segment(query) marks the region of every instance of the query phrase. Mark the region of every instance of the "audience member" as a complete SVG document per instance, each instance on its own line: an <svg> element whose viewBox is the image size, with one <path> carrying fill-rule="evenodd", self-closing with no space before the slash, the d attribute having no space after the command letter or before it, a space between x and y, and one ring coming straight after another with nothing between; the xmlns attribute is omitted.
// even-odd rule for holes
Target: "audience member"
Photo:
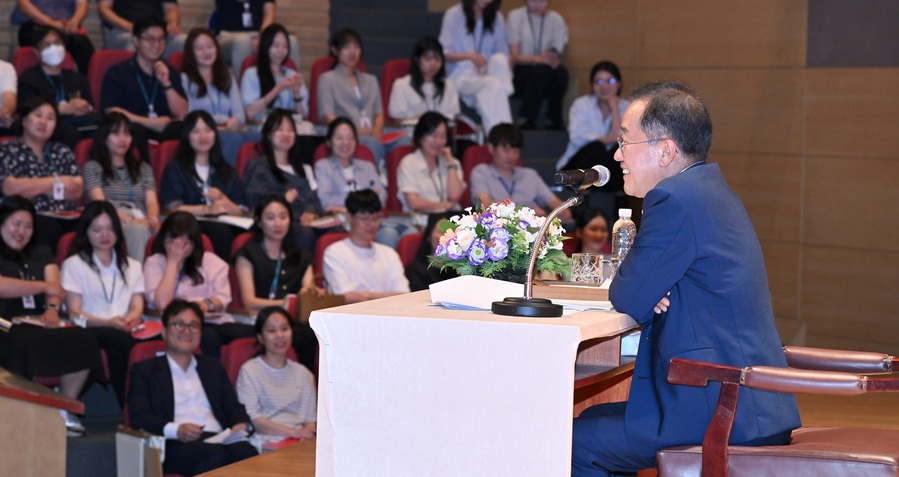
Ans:
<svg viewBox="0 0 899 477"><path fill-rule="evenodd" d="M13 325L8 332L0 333L0 365L12 372L30 378L34 376L60 376L60 393L76 401L92 372L96 380L102 380L103 371L99 348L93 336L79 328L55 329L61 326L59 311L66 293L60 285L60 272L50 248L31 243L34 230L35 208L31 202L19 196L9 196L0 203L0 316L10 319L22 316L38 316L45 329L24 325ZM69 436L84 435L85 429L76 415L63 411Z"/></svg>
<svg viewBox="0 0 899 477"><path fill-rule="evenodd" d="M413 139L417 149L403 158L400 163L397 174L397 183L398 197L403 206L403 211L428 213L460 208L459 203L465 189L460 162L452 156L451 150L447 145L448 124L446 119L438 112L428 112L421 117L414 130Z"/></svg>
<svg viewBox="0 0 899 477"><path fill-rule="evenodd" d="M218 40L222 48L222 54L230 64L233 70L239 71L245 59L256 51L260 32L273 23L276 15L276 5L275 0L249 0L238 2L231 0L216 0L216 29L219 33ZM291 58L297 68L301 67L299 48L299 43L295 35L289 34Z"/></svg>
<svg viewBox="0 0 899 477"><path fill-rule="evenodd" d="M371 189L376 192L382 204L386 202L386 191L374 164L368 160L353 158L357 145L357 138L356 129L352 121L348 118L340 116L330 122L326 135L326 144L330 153L328 157L316 161L314 167L316 179L318 185L317 194L326 212L335 213L346 213L345 200L348 193L355 190Z"/></svg>
<svg viewBox="0 0 899 477"><path fill-rule="evenodd" d="M97 0L98 12L104 24L108 26L105 36L105 48L119 50L134 50L135 46L130 37L139 35L137 24L146 18L155 17L161 20L165 36L163 44L166 57L177 51L182 51L186 35L182 31L180 25L180 12L176 0Z"/></svg>
<svg viewBox="0 0 899 477"><path fill-rule="evenodd" d="M119 112L124 114L136 125L134 132L137 137L137 145L142 158L149 160L148 139L159 141L179 138L182 126L179 120L188 112L188 105L176 70L161 59L166 45L166 25L159 17L147 17L136 22L133 27L131 40L136 50L134 57L110 67L103 78L101 104L104 113ZM129 0L140 4L144 0Z"/></svg>
<svg viewBox="0 0 899 477"><path fill-rule="evenodd" d="M10 129L12 125L17 105L17 86L18 78L14 67L6 61L0 60L0 136L14 135Z"/></svg>
<svg viewBox="0 0 899 477"><path fill-rule="evenodd" d="M142 161L137 155L132 143L131 123L126 116L120 113L110 113L104 117L91 144L90 159L84 166L83 172L85 195L89 200L100 201L109 201L115 208L123 229L128 254L139 262L143 262L147 242L154 232L158 229L160 210L153 173L148 163Z"/></svg>
<svg viewBox="0 0 899 477"><path fill-rule="evenodd" d="M94 336L100 347L106 351L111 381L120 405L125 405L125 386L130 352L136 341L130 334L141 322L144 306L144 279L140 262L127 256L122 227L115 208L111 203L103 201L92 201L85 208L79 220L79 225L67 259L62 264L61 283L66 292L66 306L70 317L79 317Z"/></svg>
<svg viewBox="0 0 899 477"><path fill-rule="evenodd" d="M464 0L446 10L443 17L439 39L443 47L448 65L447 71L465 103L476 108L482 119L484 129L488 131L496 124L512 121L508 97L514 92L504 20L499 10L500 0Z"/></svg>
<svg viewBox="0 0 899 477"><path fill-rule="evenodd" d="M544 216L563 203L556 197L534 169L520 166L520 156L524 138L519 128L511 124L505 123L496 126L491 129L488 136L488 147L493 159L490 164L480 164L473 168L470 179L471 198L473 203L477 200L486 205L508 199L518 205L533 208L538 215ZM560 217L563 221L572 218L567 210Z"/></svg>
<svg viewBox="0 0 899 477"><path fill-rule="evenodd" d="M26 103L36 96L40 96L55 104L59 112L57 128L54 134L54 140L65 144L73 149L82 136L77 128L95 126L99 121L101 116L94 112L92 98L88 81L84 75L72 70L61 68L65 53L61 32L54 27L36 27L33 31L35 39L34 45L40 57L40 64L23 72L19 79L18 100L20 104Z"/></svg>
<svg viewBox="0 0 899 477"><path fill-rule="evenodd" d="M625 172L624 191L643 200L642 227L610 286L609 297L616 310L629 315L643 327L628 401L601 404L585 409L573 422L572 476L606 476L613 472L632 472L653 466L657 450L676 445L700 445L718 400L718 387L677 386L668 383L669 359L673 356L739 367L753 365L787 367L775 325L762 251L744 206L726 183L717 164L706 164L712 137L712 123L704 103L684 85L677 83L652 84L637 91L621 119L621 146L614 156ZM801 425L794 395L742 388L740 395L741 411L737 413L730 439L732 445L749 446L789 444L791 431Z"/></svg>
<svg viewBox="0 0 899 477"><path fill-rule="evenodd" d="M409 74L397 79L392 86L388 110L389 116L406 124L414 125L423 113L436 110L449 119L455 118L460 112L458 93L453 83L446 78L445 59L442 44L436 39L429 36L418 40L413 48L411 57Z"/></svg>
<svg viewBox="0 0 899 477"><path fill-rule="evenodd" d="M349 193L346 199L346 205L349 215L350 236L332 244L325 249L323 263L323 272L327 287L331 293L343 295L348 303L364 301L409 292L409 284L404 274L402 263L396 251L374 241L381 217L381 203L376 193L369 189Z"/></svg>
<svg viewBox="0 0 899 477"><path fill-rule="evenodd" d="M17 0L16 7L13 11L11 18L11 25L19 25L18 38L19 46L36 46L35 30L41 27L51 27L61 33L61 39L65 46L65 50L70 51L77 65L79 72L83 75L87 75L90 59L95 51L86 31L81 27L88 13L89 4L88 0Z"/></svg>
<svg viewBox="0 0 899 477"><path fill-rule="evenodd" d="M297 246L292 229L293 220L289 205L282 196L271 195L256 208L254 224L251 230L253 237L235 253L234 262L243 305L252 312L258 312L263 308L283 305L288 294L298 294L309 291L322 295L325 291L315 286L310 256ZM318 345L317 339L308 324L295 324L293 331L293 344L299 362L311 370L315 367Z"/></svg>
<svg viewBox="0 0 899 477"><path fill-rule="evenodd" d="M299 221L295 228L296 238L300 247L306 250L313 250L315 241L315 232L311 229L312 221L321 216L323 212L319 199L313 191L311 182L314 178L311 166L303 163L300 157L294 120L290 111L276 108L266 119L262 127L262 136L263 156L250 161L245 170L243 180L250 203L257 207L271 194L282 195L290 205L292 216Z"/></svg>
<svg viewBox="0 0 899 477"><path fill-rule="evenodd" d="M562 16L556 12L549 10L549 0L527 0L526 5L513 10L509 14L508 29L509 47L514 68L514 84L516 93L522 97L522 102L517 115L523 129L534 129L541 105L546 99L547 109L547 129L562 129L562 102L567 91L569 78L567 69L561 65L561 58L568 41L568 28Z"/></svg>
<svg viewBox="0 0 899 477"><path fill-rule="evenodd" d="M308 92L303 75L284 65L290 54L287 29L282 24L272 23L261 32L259 51L256 64L245 71L241 80L241 92L243 104L246 109L246 114L256 122L262 122L272 109L281 108L289 110L301 117L308 115Z"/></svg>
<svg viewBox="0 0 899 477"><path fill-rule="evenodd" d="M243 216L248 209L248 203L243 187L235 170L224 159L214 119L206 110L197 110L189 113L185 119L182 137L174 159L165 167L160 188L160 201L165 209L189 212L199 216L211 216L226 215ZM212 238L216 253L220 257L229 258L231 243L239 230L224 222L204 221L201 228Z"/></svg>
<svg viewBox="0 0 899 477"><path fill-rule="evenodd" d="M623 186L621 168L615 163L614 154L618 147L617 138L620 131L621 116L630 102L620 97L622 88L621 75L617 65L608 61L601 61L591 68L590 77L593 93L578 98L571 106L568 125L569 143L563 156L557 161L556 169L587 169L597 164L601 164L610 170L610 180L603 189L609 191L621 191Z"/></svg>
<svg viewBox="0 0 899 477"><path fill-rule="evenodd" d="M579 241L579 252L584 253L611 254L610 231L610 223L608 218L602 210L597 208L578 208L574 214L575 224L575 236Z"/></svg>
<svg viewBox="0 0 899 477"><path fill-rule="evenodd" d="M318 77L317 90L317 106L320 119L328 123L340 116L346 117L353 121L359 136L359 141L371 150L381 165L387 152L381 141L384 123L383 109L378 81L374 75L360 71L358 67L362 54L362 40L358 33L351 29L342 29L333 34L330 41L330 54L335 60L334 68Z"/></svg>
<svg viewBox="0 0 899 477"><path fill-rule="evenodd" d="M135 363L131 371L128 398L131 426L165 437L163 472L187 475L196 475L257 455L256 450L246 440L229 444L209 444L204 440L224 430L252 434L253 427L243 405L239 402L225 370L217 358L194 354L199 345L203 322L203 311L197 304L175 299L163 312L162 319L164 326L162 334L166 344L166 355Z"/></svg>
<svg viewBox="0 0 899 477"><path fill-rule="evenodd" d="M444 234L439 226L440 222L448 219L454 215L461 215L462 211L448 211L430 214L422 235L422 239L416 252L415 260L405 267L405 275L409 282L411 291L427 290L430 285L447 279L459 276L454 270L449 268L442 270L438 267L430 267L428 257L433 254L439 243L439 238Z"/></svg>
<svg viewBox="0 0 899 477"><path fill-rule="evenodd" d="M28 103L22 105L19 112L22 119L22 136L0 145L0 197L20 195L30 199L38 212L61 212L74 210L78 199L82 197L83 181L72 151L65 145L50 141L56 126L57 112L54 105L42 97L35 97ZM37 243L54 247L62 234L74 228L74 222L41 214L37 219L37 228L43 232L36 237Z"/></svg>
<svg viewBox="0 0 899 477"><path fill-rule="evenodd" d="M316 395L315 378L308 369L293 361L287 359L287 354L292 342L293 320L285 309L275 306L270 306L261 310L257 316L255 326L256 336L263 349L261 354L244 363L240 369L236 386L238 398L245 407L257 431L256 439L262 446L289 438L300 439L310 439L316 436Z"/></svg>
<svg viewBox="0 0 899 477"><path fill-rule="evenodd" d="M184 57L181 67L181 82L187 97L189 111L204 110L210 113L217 124L225 160L233 166L239 149L245 142L257 142L260 138L259 132L246 128L246 117L237 81L226 66L213 33L203 28L195 28L189 32L185 45Z"/></svg>

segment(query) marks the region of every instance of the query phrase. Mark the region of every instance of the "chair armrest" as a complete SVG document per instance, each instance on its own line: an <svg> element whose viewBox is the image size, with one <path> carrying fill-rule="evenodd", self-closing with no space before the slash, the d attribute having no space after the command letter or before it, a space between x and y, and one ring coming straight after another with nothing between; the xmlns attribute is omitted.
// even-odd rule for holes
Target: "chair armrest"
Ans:
<svg viewBox="0 0 899 477"><path fill-rule="evenodd" d="M897 359L889 355L881 353L825 349L796 346L784 346L784 352L789 367L802 369L845 372L859 374L879 374L892 372L893 366Z"/></svg>

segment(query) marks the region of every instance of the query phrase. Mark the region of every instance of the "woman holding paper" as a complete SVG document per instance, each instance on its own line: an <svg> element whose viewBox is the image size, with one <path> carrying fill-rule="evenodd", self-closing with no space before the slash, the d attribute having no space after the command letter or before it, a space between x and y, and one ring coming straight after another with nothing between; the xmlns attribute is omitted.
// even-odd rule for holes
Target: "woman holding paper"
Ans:
<svg viewBox="0 0 899 477"><path fill-rule="evenodd" d="M316 433L316 391L314 377L310 371L297 363L287 359L287 353L292 341L293 320L283 307L266 307L260 311L255 324L256 336L263 348L262 353L244 364L240 370L236 386L238 398L245 407L257 432L256 438L261 446L289 439L312 439Z"/></svg>
<svg viewBox="0 0 899 477"><path fill-rule="evenodd" d="M104 380L99 348L95 339L90 333L78 328L57 329L65 326L58 315L65 293L60 284L60 272L54 256L46 246L33 244L35 209L30 201L20 196L7 196L0 205L0 316L9 319L31 316L46 329L22 325L11 325L8 333L0 331L0 365L12 372L26 377L41 376L60 376L60 393L76 401L91 374L98 380ZM83 435L85 431L76 415L65 412L67 432L71 436Z"/></svg>
<svg viewBox="0 0 899 477"><path fill-rule="evenodd" d="M93 201L86 206L80 218L78 228L67 259L62 263L62 285L66 292L66 304L70 317L81 321L93 334L101 347L107 354L110 376L120 406L125 404L125 384L129 354L137 341L130 333L141 325L144 302L144 280L141 263L127 255L123 229L117 211L111 203L104 201Z"/></svg>

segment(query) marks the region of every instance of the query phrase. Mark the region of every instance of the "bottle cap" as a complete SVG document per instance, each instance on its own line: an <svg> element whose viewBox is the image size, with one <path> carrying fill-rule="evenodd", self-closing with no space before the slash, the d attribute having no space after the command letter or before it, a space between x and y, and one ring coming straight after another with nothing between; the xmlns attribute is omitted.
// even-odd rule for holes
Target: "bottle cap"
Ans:
<svg viewBox="0 0 899 477"><path fill-rule="evenodd" d="M628 219L631 218L632 214L632 209L626 208L622 208L618 210L619 217Z"/></svg>

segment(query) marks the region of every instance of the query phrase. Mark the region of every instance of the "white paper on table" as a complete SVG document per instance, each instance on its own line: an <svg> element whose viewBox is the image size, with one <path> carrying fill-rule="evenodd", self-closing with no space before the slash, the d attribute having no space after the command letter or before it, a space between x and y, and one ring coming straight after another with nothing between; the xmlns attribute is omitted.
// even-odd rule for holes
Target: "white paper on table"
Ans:
<svg viewBox="0 0 899 477"><path fill-rule="evenodd" d="M247 441L247 432L241 429L233 432L229 429L227 429L219 433L204 440L204 443L228 445L238 442Z"/></svg>

